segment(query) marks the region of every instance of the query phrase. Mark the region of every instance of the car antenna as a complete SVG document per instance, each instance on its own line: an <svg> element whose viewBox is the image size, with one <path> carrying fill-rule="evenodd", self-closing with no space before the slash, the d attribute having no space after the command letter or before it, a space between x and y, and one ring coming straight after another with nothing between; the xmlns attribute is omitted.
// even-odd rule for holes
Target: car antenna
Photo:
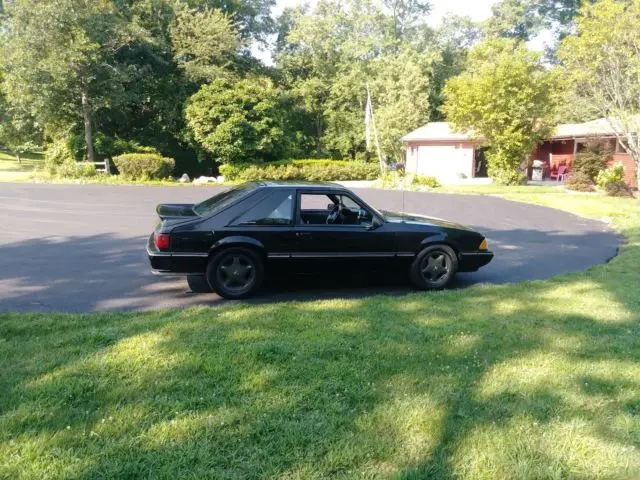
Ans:
<svg viewBox="0 0 640 480"><path fill-rule="evenodd" d="M404 216L405 212L405 187L406 177L403 173L402 180L402 208L401 212Z"/></svg>
<svg viewBox="0 0 640 480"><path fill-rule="evenodd" d="M404 214L405 212L405 176L403 176L402 185L402 212L400 213Z"/></svg>

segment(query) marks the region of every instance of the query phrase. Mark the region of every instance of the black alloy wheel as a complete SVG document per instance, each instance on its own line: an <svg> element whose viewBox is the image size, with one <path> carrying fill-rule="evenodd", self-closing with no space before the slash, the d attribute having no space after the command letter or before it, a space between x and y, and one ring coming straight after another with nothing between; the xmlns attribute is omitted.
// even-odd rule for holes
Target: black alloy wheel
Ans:
<svg viewBox="0 0 640 480"><path fill-rule="evenodd" d="M428 247L418 254L411 267L411 277L414 283L421 288L426 289L441 289L447 286L454 277L457 271L458 265L457 257L452 248L446 245L437 245Z"/></svg>
<svg viewBox="0 0 640 480"><path fill-rule="evenodd" d="M229 248L214 256L207 268L207 279L214 291L224 298L233 299L245 298L251 295L259 286L262 281L263 275L263 263L260 257L252 250L245 248Z"/></svg>

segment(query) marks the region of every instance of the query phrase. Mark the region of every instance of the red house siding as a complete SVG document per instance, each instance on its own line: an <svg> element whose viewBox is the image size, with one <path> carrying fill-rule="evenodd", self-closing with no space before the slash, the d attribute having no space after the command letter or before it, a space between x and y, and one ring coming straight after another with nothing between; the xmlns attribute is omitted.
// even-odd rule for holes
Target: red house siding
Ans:
<svg viewBox="0 0 640 480"><path fill-rule="evenodd" d="M557 169L558 166L563 164L569 166L573 164L574 140L557 140L555 141L546 141L537 146L532 156L534 160L548 161L551 167Z"/></svg>
<svg viewBox="0 0 640 480"><path fill-rule="evenodd" d="M568 139L566 140L558 140L546 141L537 146L531 157L532 160L548 161L552 169L557 169L559 165L566 165L571 168L574 157L574 139ZM623 164L625 171L625 180L628 185L632 187L637 187L637 180L635 164L631 156L625 153L615 153L608 165L610 166L619 162ZM611 150L615 152L616 142L614 138L606 139ZM530 168L529 175L531 175Z"/></svg>

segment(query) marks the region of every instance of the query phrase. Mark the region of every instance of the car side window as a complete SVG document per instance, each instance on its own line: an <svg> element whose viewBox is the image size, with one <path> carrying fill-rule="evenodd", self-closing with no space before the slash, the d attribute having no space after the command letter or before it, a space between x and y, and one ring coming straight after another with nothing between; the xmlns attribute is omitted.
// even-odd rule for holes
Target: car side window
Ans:
<svg viewBox="0 0 640 480"><path fill-rule="evenodd" d="M339 197L340 199L340 203L345 207L351 210L355 210L356 211L362 207L352 199L349 197L345 195L341 195Z"/></svg>
<svg viewBox="0 0 640 480"><path fill-rule="evenodd" d="M350 197L344 194L310 193L302 193L300 196L300 212L299 219L300 223L310 225L353 225L369 226L373 220L373 214L367 209L363 208L360 204Z"/></svg>
<svg viewBox="0 0 640 480"><path fill-rule="evenodd" d="M334 202L325 194L311 194L303 193L300 197L300 207L301 211L316 210L328 210L328 205Z"/></svg>
<svg viewBox="0 0 640 480"><path fill-rule="evenodd" d="M274 191L258 204L232 222L233 226L246 225L289 225L293 223L293 191L287 190Z"/></svg>

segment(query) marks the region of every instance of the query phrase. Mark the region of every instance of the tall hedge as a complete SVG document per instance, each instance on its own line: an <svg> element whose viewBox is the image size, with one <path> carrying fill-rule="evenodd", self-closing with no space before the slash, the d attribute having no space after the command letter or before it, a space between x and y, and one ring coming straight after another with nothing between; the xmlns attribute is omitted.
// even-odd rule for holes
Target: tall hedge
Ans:
<svg viewBox="0 0 640 480"><path fill-rule="evenodd" d="M225 164L220 167L220 173L225 176L225 180L240 181L279 180L333 181L338 180L375 180L379 174L378 165L358 162L323 160L293 160L291 161L281 161L259 164Z"/></svg>
<svg viewBox="0 0 640 480"><path fill-rule="evenodd" d="M120 174L128 178L136 180L159 179L163 179L170 176L175 165L175 160L171 158L163 157L157 154L141 153L125 154L113 158L114 163Z"/></svg>

